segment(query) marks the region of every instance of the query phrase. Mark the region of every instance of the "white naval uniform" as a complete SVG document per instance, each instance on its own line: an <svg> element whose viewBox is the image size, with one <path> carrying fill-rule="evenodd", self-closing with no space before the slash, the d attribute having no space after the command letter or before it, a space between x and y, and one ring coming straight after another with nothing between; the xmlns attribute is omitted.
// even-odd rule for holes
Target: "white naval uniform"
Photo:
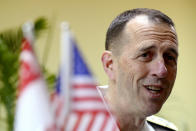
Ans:
<svg viewBox="0 0 196 131"><path fill-rule="evenodd" d="M148 121L145 121L144 128L143 127L142 131L155 131L155 130L151 125L146 122Z"/></svg>

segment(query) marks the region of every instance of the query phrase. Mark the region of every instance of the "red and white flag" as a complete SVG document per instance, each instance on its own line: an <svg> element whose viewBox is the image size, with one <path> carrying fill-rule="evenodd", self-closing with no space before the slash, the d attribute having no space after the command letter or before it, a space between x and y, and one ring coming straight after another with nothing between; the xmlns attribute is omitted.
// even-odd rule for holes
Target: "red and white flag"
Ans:
<svg viewBox="0 0 196 131"><path fill-rule="evenodd" d="M69 29L67 24L63 24L62 27L61 41L62 49L62 61L59 75L58 79L56 96L60 96L60 98L64 97L64 102L60 101L58 105L57 103L58 99L53 99L53 103L55 106L56 119L58 123L58 128L64 131L117 131L119 130L117 126L116 122L113 116L109 112L106 107L96 87L96 83L81 54L77 47L77 46Z"/></svg>
<svg viewBox="0 0 196 131"><path fill-rule="evenodd" d="M22 48L20 56L20 60L21 66L20 64L19 85L19 94L16 109L14 131L50 131L54 130L55 126L52 124L54 123L51 108L48 94L45 81L44 80L42 76L40 68L33 50L32 46L34 38L33 37L33 24L29 23L26 23L23 28L23 32L25 37L22 43Z"/></svg>

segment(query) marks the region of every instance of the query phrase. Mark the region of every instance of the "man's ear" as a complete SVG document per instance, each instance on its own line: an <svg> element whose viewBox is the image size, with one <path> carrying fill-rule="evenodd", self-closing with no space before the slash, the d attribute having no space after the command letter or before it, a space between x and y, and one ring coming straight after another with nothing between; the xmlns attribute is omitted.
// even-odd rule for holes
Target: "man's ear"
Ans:
<svg viewBox="0 0 196 131"><path fill-rule="evenodd" d="M103 67L110 80L114 80L115 78L114 62L113 58L112 53L111 51L104 51L101 58Z"/></svg>

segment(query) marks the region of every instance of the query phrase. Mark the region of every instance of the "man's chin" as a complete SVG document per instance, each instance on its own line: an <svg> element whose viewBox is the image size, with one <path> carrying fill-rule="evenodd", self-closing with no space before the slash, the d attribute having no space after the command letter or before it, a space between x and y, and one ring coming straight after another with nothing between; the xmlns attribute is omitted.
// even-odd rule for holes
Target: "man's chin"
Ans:
<svg viewBox="0 0 196 131"><path fill-rule="evenodd" d="M145 112L146 117L147 116L150 116L155 114L159 112L161 110L162 106L163 105L150 105L152 106L148 106Z"/></svg>

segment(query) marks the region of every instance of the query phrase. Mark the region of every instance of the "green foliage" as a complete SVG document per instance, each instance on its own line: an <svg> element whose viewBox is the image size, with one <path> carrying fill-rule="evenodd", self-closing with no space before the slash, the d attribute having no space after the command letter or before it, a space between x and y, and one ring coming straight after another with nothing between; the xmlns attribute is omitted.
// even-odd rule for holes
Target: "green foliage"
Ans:
<svg viewBox="0 0 196 131"><path fill-rule="evenodd" d="M43 31L47 29L49 27L48 23L46 19L42 17L41 17L37 19L34 23L35 37L39 37Z"/></svg>
<svg viewBox="0 0 196 131"><path fill-rule="evenodd" d="M7 30L1 33L0 34L0 38L3 43L1 44L6 44L7 48L8 48L8 52L12 52L14 53L19 51L23 35L22 36L22 32L21 28L17 28L17 29L14 30L14 29Z"/></svg>
<svg viewBox="0 0 196 131"><path fill-rule="evenodd" d="M43 74L45 79L46 80L49 92L53 92L54 90L56 79L56 75L55 74L51 74L43 65L42 70Z"/></svg>
<svg viewBox="0 0 196 131"><path fill-rule="evenodd" d="M23 37L22 30L20 26L19 28L7 30L0 33L0 105L4 106L6 110L6 122L8 126L7 131L12 131L13 129L14 121L15 109L17 94L18 79L19 59L21 45ZM35 38L40 37L40 36L44 30L48 29L48 24L46 19L42 17L35 20L34 24ZM54 84L56 77L54 74L50 74L42 64L44 75L49 85L49 89L52 90L54 86Z"/></svg>
<svg viewBox="0 0 196 131"><path fill-rule="evenodd" d="M17 74L18 70L18 54L16 54L9 50L8 46L1 41L0 44L0 79L1 83L0 92L0 99L3 106L5 106L6 111L7 115L7 119L6 121L9 126L8 127L8 131L12 131L13 127L14 115L15 106L16 94L16 88L18 76Z"/></svg>

